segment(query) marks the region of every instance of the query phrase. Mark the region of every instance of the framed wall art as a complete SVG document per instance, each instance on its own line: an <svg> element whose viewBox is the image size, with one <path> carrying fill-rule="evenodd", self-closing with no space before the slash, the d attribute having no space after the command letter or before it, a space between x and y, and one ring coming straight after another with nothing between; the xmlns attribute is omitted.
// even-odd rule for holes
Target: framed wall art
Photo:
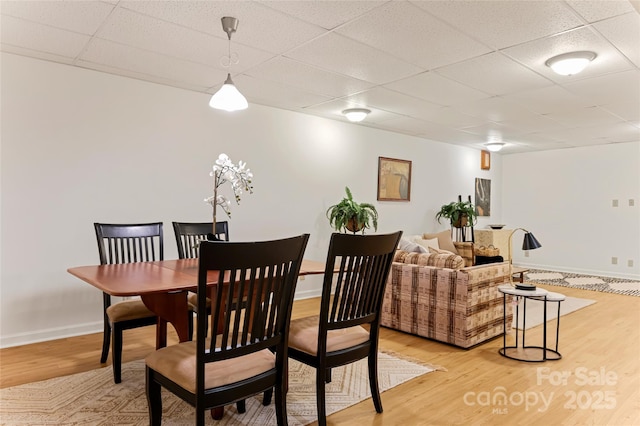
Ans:
<svg viewBox="0 0 640 426"><path fill-rule="evenodd" d="M490 152L486 150L482 150L481 153L481 169L484 170L490 170L490 166L491 158Z"/></svg>
<svg viewBox="0 0 640 426"><path fill-rule="evenodd" d="M475 204L476 212L478 216L490 216L491 198L491 180L489 179L475 178Z"/></svg>
<svg viewBox="0 0 640 426"><path fill-rule="evenodd" d="M378 172L378 184L377 199L380 201L410 201L411 177L411 170L412 162L408 160L403 160L383 157L379 157Z"/></svg>

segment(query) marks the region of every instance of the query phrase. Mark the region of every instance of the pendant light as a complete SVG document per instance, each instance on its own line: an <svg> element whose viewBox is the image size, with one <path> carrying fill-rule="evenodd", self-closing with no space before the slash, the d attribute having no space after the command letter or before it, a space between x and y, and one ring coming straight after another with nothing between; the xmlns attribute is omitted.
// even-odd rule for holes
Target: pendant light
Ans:
<svg viewBox="0 0 640 426"><path fill-rule="evenodd" d="M211 98L209 104L211 108L225 110L229 112L246 109L248 105L246 98L240 93L233 82L229 72L223 85ZM238 62L237 58L232 61L231 46L231 36L236 30L239 22L237 18L231 17L224 17L221 19L223 30L227 33L229 46L227 58L222 57L229 62L222 65L230 68L231 65Z"/></svg>

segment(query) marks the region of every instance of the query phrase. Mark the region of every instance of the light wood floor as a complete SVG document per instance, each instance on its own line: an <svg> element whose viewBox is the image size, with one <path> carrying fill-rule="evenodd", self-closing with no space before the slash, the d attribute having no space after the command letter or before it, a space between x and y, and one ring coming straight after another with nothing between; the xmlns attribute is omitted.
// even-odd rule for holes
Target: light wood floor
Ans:
<svg viewBox="0 0 640 426"><path fill-rule="evenodd" d="M462 349L383 328L380 345L381 349L443 367L447 370L430 373L383 393L384 413L377 415L370 399L330 416L327 422L334 425L566 425L602 425L631 426L640 425L640 298L557 287L546 287L569 296L595 299L598 303L561 318L560 349L562 360L543 363L527 363L507 359L497 354L503 339L498 338L468 350ZM0 388L100 368L101 333L0 350ZM154 348L154 327L125 332L124 362L142 358ZM293 316L298 317L315 313L318 308L318 299L296 301ZM542 326L527 331L527 339L540 338ZM506 404L499 405L500 395L506 396ZM169 344L177 341L174 334L170 334Z"/></svg>

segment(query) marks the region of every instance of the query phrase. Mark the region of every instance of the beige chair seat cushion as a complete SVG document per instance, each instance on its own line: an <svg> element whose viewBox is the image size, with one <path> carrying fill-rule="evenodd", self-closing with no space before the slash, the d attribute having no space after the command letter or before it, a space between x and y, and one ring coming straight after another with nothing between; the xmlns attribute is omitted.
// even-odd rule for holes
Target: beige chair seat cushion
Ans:
<svg viewBox="0 0 640 426"><path fill-rule="evenodd" d="M156 316L157 315L148 309L141 300L137 299L133 300L127 300L113 304L107 308L106 313L111 323Z"/></svg>
<svg viewBox="0 0 640 426"><path fill-rule="evenodd" d="M189 292L187 298L188 303L190 307L193 311L197 311L198 301L197 293ZM211 307L211 300L207 297L206 307L209 308Z"/></svg>
<svg viewBox="0 0 640 426"><path fill-rule="evenodd" d="M147 366L175 382L191 393L196 393L196 341L190 341L160 349L147 356L145 360ZM267 349L240 357L207 363L205 369L205 388L210 389L233 383L250 378L275 368L275 355Z"/></svg>
<svg viewBox="0 0 640 426"><path fill-rule="evenodd" d="M313 316L290 321L289 343L289 347L293 348L312 355L317 355L318 336L319 328L319 316ZM329 330L327 334L327 352L331 352L351 347L365 342L369 340L369 332L360 326L356 326L345 329Z"/></svg>

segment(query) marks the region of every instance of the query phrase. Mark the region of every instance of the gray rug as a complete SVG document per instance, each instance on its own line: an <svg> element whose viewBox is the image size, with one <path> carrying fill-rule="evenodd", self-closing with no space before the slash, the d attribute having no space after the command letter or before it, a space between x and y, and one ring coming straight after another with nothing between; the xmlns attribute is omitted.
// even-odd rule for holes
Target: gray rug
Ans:
<svg viewBox="0 0 640 426"><path fill-rule="evenodd" d="M577 288L587 290L635 296L640 296L640 280L633 280L618 278L562 272L532 269L525 275L525 281L538 284Z"/></svg>

